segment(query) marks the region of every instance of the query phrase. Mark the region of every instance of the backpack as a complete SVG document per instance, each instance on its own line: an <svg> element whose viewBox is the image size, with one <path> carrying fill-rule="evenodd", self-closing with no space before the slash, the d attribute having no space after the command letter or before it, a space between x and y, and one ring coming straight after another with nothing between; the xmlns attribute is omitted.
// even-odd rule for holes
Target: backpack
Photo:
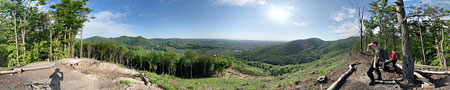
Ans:
<svg viewBox="0 0 450 90"><path fill-rule="evenodd" d="M387 53L384 49L380 48L378 48L380 53L382 57L380 58L387 59L389 57Z"/></svg>

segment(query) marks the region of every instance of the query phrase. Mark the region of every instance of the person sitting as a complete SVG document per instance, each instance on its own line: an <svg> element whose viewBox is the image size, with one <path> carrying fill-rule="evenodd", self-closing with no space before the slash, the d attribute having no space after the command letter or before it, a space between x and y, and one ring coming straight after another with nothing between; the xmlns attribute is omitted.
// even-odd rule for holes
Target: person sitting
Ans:
<svg viewBox="0 0 450 90"><path fill-rule="evenodd" d="M382 65L381 69L384 71L390 70L388 69L390 68L385 68L388 64L392 63L392 66L394 69L395 72L397 69L395 66L395 65L397 61L399 56L398 57L398 53L393 50L391 50L392 54L390 58L387 60L384 61L386 62Z"/></svg>

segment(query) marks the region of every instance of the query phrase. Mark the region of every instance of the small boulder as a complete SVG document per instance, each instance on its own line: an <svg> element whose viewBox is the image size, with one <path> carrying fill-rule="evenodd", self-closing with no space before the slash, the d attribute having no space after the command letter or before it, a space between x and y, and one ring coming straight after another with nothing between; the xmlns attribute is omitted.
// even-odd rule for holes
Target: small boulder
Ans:
<svg viewBox="0 0 450 90"><path fill-rule="evenodd" d="M316 74L316 71L312 71L311 74Z"/></svg>
<svg viewBox="0 0 450 90"><path fill-rule="evenodd" d="M322 76L320 76L317 80L317 82L322 83L326 83L326 81L327 77L324 75Z"/></svg>
<svg viewBox="0 0 450 90"><path fill-rule="evenodd" d="M298 85L302 83L300 81L296 81L295 84Z"/></svg>

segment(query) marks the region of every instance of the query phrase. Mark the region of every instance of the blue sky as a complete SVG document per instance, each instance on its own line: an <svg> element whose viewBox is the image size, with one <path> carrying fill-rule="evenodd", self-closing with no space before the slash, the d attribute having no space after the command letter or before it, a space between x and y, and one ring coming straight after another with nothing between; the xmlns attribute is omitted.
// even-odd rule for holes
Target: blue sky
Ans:
<svg viewBox="0 0 450 90"><path fill-rule="evenodd" d="M132 36L142 36L148 38L203 38L253 40L270 40L285 41L310 38L315 37L327 40L335 40L358 35L358 30L355 21L355 10L350 8L347 0L90 0L86 6L94 10L89 16L98 17L85 23L83 37L101 36L105 37ZM436 2L435 0L405 0L407 6L421 1L431 3ZM448 1L437 0L439 4L450 5ZM48 0L49 4L59 2Z"/></svg>

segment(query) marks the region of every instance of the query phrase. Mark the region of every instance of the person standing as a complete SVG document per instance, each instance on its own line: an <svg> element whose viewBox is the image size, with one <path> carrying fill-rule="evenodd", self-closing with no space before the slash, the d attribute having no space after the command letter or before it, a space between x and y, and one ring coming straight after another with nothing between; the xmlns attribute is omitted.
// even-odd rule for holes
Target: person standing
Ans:
<svg viewBox="0 0 450 90"><path fill-rule="evenodd" d="M381 73L379 69L378 68L378 61L383 61L385 60L385 56L384 51L382 48L378 48L378 44L377 42L373 42L369 44L368 45L366 51L369 52L375 51L375 55L373 59L371 64L370 64L368 69L367 74L371 81L370 80L369 85L374 85L376 84L375 80L382 80L381 75ZM371 72L375 71L377 75L377 78L374 78L373 73ZM371 48L373 49L370 49Z"/></svg>

